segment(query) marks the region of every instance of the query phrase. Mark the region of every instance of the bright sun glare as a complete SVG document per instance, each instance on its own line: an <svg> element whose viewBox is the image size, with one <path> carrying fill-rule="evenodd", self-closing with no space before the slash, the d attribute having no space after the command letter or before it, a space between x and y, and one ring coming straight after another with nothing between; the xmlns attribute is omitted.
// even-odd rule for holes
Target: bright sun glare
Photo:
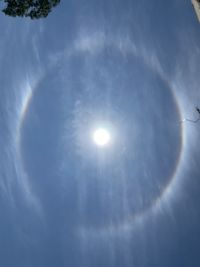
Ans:
<svg viewBox="0 0 200 267"><path fill-rule="evenodd" d="M101 146L106 146L110 141L111 137L109 131L103 128L99 128L95 130L93 136L93 141L94 141L96 145Z"/></svg>

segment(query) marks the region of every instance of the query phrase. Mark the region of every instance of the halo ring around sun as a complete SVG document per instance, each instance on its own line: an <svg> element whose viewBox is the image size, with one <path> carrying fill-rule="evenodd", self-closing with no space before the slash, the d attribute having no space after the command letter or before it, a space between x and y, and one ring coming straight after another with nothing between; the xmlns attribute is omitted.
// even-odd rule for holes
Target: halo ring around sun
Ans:
<svg viewBox="0 0 200 267"><path fill-rule="evenodd" d="M176 175L178 170L182 154L183 142L183 129L180 123L180 145L177 158L174 167L171 177L168 178L168 182L159 195L146 210L142 210L141 213L137 213L129 216L122 221L119 225L114 225L114 228L117 228L127 223L132 224L136 218L142 218L147 212L152 210L162 204L162 200L167 198L169 200L170 196L169 191L173 191L172 190L173 183L177 177ZM48 73L44 73L36 83L34 87L30 90L27 90L23 99L23 102L21 106L21 112L18 125L18 140L19 150L21 150L21 133L23 129L23 126L26 115L32 100L37 90L40 83ZM94 42L95 35L94 37L88 37L93 45L92 53L99 53L100 50L107 46L113 46L120 53L122 53L121 46L125 47L124 51L128 55L132 55L138 57L135 52L131 44L124 42L124 46L122 40L119 46L115 39L112 42L104 40L101 44ZM144 62L149 68L153 68L156 73L165 84L170 91L174 98L178 115L181 121L181 114L180 110L175 94L171 85L159 69L153 67L150 63L146 62L145 58L141 58ZM108 144L111 138L110 134L104 129L97 129L93 136L93 139L97 145L104 147L107 143ZM79 41L75 42L73 46L70 51L65 58L66 62L71 58L77 53L84 55L86 53L90 53L88 47L84 46L84 42ZM56 67L54 65L52 63L52 68ZM62 58L58 61L63 60Z"/></svg>

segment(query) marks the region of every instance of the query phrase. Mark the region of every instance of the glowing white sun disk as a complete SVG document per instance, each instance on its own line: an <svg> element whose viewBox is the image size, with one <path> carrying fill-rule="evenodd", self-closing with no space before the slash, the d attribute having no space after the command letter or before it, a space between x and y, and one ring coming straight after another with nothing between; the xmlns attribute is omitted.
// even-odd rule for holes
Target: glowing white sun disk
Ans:
<svg viewBox="0 0 200 267"><path fill-rule="evenodd" d="M109 143L111 138L110 135L109 131L106 131L108 130L101 128L97 128L99 129L95 130L93 137L93 141L94 141L96 145L100 146L104 146L108 144Z"/></svg>

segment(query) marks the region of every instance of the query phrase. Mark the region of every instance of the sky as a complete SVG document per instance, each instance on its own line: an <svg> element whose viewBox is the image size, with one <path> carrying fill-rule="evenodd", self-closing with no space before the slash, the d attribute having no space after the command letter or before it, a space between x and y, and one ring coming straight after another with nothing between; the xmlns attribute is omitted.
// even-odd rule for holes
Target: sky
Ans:
<svg viewBox="0 0 200 267"><path fill-rule="evenodd" d="M200 152L198 142L200 138L200 124L187 121L198 119L198 114L194 107L200 106L199 76L200 58L200 25L190 1L174 0L165 1L129 0L76 1L63 0L45 19L33 20L26 18L13 18L0 14L1 31L0 46L0 198L0 264L4 267L18 266L25 267L42 266L95 267L169 267L200 266L199 246L200 222ZM94 133L99 129L104 129L110 135L110 142L102 147L94 142Z"/></svg>

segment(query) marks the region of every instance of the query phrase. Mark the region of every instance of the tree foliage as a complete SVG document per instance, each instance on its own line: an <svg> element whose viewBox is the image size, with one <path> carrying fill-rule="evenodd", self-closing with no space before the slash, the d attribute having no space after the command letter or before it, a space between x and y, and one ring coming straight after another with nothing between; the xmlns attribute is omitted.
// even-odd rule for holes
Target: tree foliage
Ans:
<svg viewBox="0 0 200 267"><path fill-rule="evenodd" d="M51 12L52 8L59 4L61 0L4 0L4 1L7 5L2 11L7 15L15 17L17 16L22 17L30 17L31 19L35 19L47 17L50 12Z"/></svg>

